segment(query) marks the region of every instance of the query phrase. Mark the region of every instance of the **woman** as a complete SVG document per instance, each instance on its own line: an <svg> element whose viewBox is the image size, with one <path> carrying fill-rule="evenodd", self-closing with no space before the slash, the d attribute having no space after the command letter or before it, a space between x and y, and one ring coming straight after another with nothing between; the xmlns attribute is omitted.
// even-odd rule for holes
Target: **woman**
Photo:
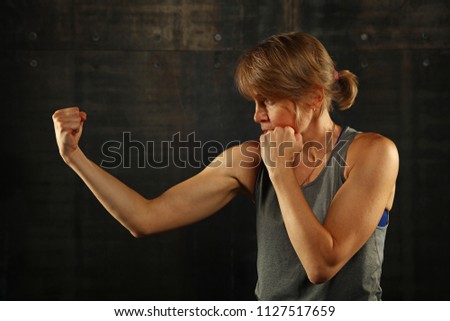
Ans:
<svg viewBox="0 0 450 321"><path fill-rule="evenodd" d="M173 187L157 198L146 199L89 161L80 149L78 143L87 115L76 107L62 109L55 112L53 116L58 147L62 158L84 181L107 210L136 237L144 236L190 224L212 215L242 191L255 199L257 214L258 269L257 298L263 300L381 300L380 278L388 211L392 208L399 162L396 147L389 139L375 133L362 133L335 124L330 116L333 101L342 109L350 108L357 93L356 77L348 71L337 72L327 51L317 39L305 33L295 32L271 37L243 55L236 70L236 84L243 95L255 102L254 121L259 123L263 132L259 142L248 142L225 151L199 174Z"/></svg>

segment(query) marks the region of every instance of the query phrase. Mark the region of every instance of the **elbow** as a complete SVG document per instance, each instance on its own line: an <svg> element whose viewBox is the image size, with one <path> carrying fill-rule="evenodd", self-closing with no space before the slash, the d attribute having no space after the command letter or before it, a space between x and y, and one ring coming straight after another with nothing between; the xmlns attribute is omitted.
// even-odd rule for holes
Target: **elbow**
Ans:
<svg viewBox="0 0 450 321"><path fill-rule="evenodd" d="M139 231L129 230L130 233L133 237L137 239L140 238L147 236L146 234L138 232Z"/></svg>
<svg viewBox="0 0 450 321"><path fill-rule="evenodd" d="M337 272L332 268L329 266L319 266L317 267L316 267L306 271L308 279L312 284L317 285L322 284L332 279Z"/></svg>
<svg viewBox="0 0 450 321"><path fill-rule="evenodd" d="M332 252L325 255L312 257L312 259L302 262L306 273L309 280L312 284L317 285L325 283L331 280L339 271L343 266L345 264L340 257L336 255L337 254Z"/></svg>
<svg viewBox="0 0 450 321"><path fill-rule="evenodd" d="M121 223L129 232L134 238L141 238L152 235L157 233L157 226L154 225L156 224L151 224L147 221L142 219L137 218L132 220L122 221ZM141 217L144 215L138 215Z"/></svg>
<svg viewBox="0 0 450 321"><path fill-rule="evenodd" d="M149 229L138 228L134 227L129 227L127 228L131 235L136 239L141 238L155 234L155 232Z"/></svg>

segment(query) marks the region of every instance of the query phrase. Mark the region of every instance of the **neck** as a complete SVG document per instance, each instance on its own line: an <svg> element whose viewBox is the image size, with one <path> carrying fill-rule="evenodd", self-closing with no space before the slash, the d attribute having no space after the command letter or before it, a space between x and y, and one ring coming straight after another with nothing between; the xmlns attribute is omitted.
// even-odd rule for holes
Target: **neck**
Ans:
<svg viewBox="0 0 450 321"><path fill-rule="evenodd" d="M327 136L327 132L333 132L333 146L337 139L336 132L339 129L335 125L330 116L328 112L326 111L319 115L319 111L315 111L317 112L312 112L312 116L308 123L306 127L301 133L304 143L312 142L314 141L322 143L326 141Z"/></svg>

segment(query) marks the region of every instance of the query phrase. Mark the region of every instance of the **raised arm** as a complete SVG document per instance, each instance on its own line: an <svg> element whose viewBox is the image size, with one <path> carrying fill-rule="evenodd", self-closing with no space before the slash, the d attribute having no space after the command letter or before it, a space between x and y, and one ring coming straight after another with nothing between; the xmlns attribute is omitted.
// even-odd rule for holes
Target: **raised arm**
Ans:
<svg viewBox="0 0 450 321"><path fill-rule="evenodd" d="M238 146L228 150L221 154L207 167L203 171L191 178L171 188L161 195L153 199L146 199L92 162L86 157L78 146L78 142L82 132L87 116L76 107L72 107L56 111L53 116L56 138L60 153L64 160L81 178L108 212L130 231L133 236L139 237L175 228L196 222L213 214L225 205L241 191L251 191L252 187L249 179L244 176L255 171L243 171L239 164L243 160Z"/></svg>

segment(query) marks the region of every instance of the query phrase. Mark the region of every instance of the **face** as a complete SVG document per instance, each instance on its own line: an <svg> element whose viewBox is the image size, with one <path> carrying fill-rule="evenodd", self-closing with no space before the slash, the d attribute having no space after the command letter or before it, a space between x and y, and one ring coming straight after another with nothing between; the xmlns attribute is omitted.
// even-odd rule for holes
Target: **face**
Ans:
<svg viewBox="0 0 450 321"><path fill-rule="evenodd" d="M294 102L290 100L286 99L275 100L271 100L258 95L254 98L255 104L254 122L260 124L261 128L264 133L277 127L292 127L296 133L299 129L296 123L296 107Z"/></svg>

